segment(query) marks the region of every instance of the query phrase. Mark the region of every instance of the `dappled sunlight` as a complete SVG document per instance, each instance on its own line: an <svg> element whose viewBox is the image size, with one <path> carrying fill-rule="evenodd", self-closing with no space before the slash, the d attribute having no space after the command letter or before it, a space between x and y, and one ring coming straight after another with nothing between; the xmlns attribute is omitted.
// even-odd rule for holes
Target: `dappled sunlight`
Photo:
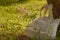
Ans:
<svg viewBox="0 0 60 40"><path fill-rule="evenodd" d="M36 40L36 39L32 37L31 39L29 36L28 36L24 34L26 29L27 29L27 25L28 25L36 19L40 17L40 8L44 5L46 4L46 0L27 0L29 1L25 0L27 1L23 0L22 1L18 0L9 0L11 1L5 0L7 1L3 0L4 1L0 0L0 40L32 40ZM46 15L47 17L48 15L49 10ZM42 13L43 13L43 12L42 11ZM23 39L23 38L24 38L25 39Z"/></svg>
<svg viewBox="0 0 60 40"><path fill-rule="evenodd" d="M42 3L44 4L45 2L44 1L41 1L41 2L40 1L30 1L31 2L23 3L22 5L21 3L11 2L11 3L9 2L8 4L5 4L4 3L2 4L2 3L0 3L0 40L8 40L9 39L9 40L20 40L19 38L21 38L22 36L18 36L22 34L24 34L24 31L25 31L26 27L31 21L40 16L40 7L42 5ZM20 11L20 8L23 6L25 11L26 9L27 13L24 12L23 13ZM39 3L37 4L37 3ZM22 9L21 9L22 10ZM28 14L27 14L28 13Z"/></svg>

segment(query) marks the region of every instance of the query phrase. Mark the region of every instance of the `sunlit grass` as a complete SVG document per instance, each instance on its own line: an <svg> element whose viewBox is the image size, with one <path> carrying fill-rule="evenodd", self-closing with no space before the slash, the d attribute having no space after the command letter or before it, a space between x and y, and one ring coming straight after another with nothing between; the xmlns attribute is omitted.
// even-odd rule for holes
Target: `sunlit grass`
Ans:
<svg viewBox="0 0 60 40"><path fill-rule="evenodd" d="M31 22L32 19L34 19L40 16L40 10L39 10L42 5L45 3L46 3L45 1L30 1L26 3L21 4L21 3L14 3L14 4L9 5L8 6L6 5L4 6L2 5L0 6L0 37L2 37L4 40L7 40L8 38L9 37L10 39L9 40L14 40L15 38L10 38L15 36L19 34L20 35L20 33L22 33L24 31L25 27L28 25L29 22ZM23 5L25 9L28 11L28 15L26 13L22 13L17 11L17 10L20 9ZM7 36L7 35L10 35L10 36ZM3 37L4 35L5 37ZM3 35L1 36L1 35Z"/></svg>
<svg viewBox="0 0 60 40"><path fill-rule="evenodd" d="M14 36L20 35L20 32L21 34L29 23L30 22L34 19L39 17L40 15L40 9L42 6L42 5L46 4L46 1L42 0L44 1L29 1L25 3L17 3L11 4L7 6L8 5L2 6L4 5L0 5L0 37L4 38L2 39L4 40L8 40L8 39L11 40L17 40L15 39L16 37ZM22 13L17 10L20 9L23 5L26 10L27 10L28 14L28 16L26 13ZM10 38L11 39L9 39L9 38Z"/></svg>

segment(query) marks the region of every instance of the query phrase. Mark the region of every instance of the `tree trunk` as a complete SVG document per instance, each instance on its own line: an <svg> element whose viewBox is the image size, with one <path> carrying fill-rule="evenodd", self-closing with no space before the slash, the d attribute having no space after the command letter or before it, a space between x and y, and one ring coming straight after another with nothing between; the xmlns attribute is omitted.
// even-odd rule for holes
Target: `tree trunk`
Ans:
<svg viewBox="0 0 60 40"><path fill-rule="evenodd" d="M53 10L52 8L53 14L53 18L55 19L60 18L60 0L47 0L48 5L50 2L53 6ZM59 32L60 34L59 30L60 32L60 24L59 24L57 32L57 36L59 36L60 38Z"/></svg>
<svg viewBox="0 0 60 40"><path fill-rule="evenodd" d="M55 19L60 17L60 0L47 0L48 5L50 2L53 6L53 18Z"/></svg>

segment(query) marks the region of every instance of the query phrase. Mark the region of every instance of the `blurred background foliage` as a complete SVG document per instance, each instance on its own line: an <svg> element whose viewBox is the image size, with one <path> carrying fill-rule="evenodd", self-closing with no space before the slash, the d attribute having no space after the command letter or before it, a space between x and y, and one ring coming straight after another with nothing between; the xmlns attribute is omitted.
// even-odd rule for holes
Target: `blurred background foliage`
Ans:
<svg viewBox="0 0 60 40"><path fill-rule="evenodd" d="M17 40L17 37L21 34L23 34L23 32L26 27L30 22L36 18L38 18L40 15L40 9L45 3L46 5L46 0L0 0L0 40ZM22 8L21 10L22 7L24 7L25 13L24 11L22 12L21 13ZM58 37L56 38L59 40L60 40L60 38Z"/></svg>

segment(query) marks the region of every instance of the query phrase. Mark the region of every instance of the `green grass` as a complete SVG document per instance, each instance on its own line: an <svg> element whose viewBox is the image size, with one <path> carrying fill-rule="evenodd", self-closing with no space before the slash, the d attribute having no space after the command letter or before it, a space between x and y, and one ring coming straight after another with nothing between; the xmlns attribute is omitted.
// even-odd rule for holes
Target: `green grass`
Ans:
<svg viewBox="0 0 60 40"><path fill-rule="evenodd" d="M41 5L44 5L44 3L46 3L45 1L28 1L28 2L24 2L24 3L18 3L17 1L16 3L12 3L11 5L9 2L8 4L4 4L4 3L3 4L0 4L0 31L1 33L0 33L0 38L2 38L3 40L8 40L9 39L9 40L15 40L16 38L15 38L17 35L20 35L20 33L22 33L27 25L28 25L29 22L31 22L32 19L39 17L40 15L39 14L40 14L39 8L40 9ZM24 8L27 10L28 13L28 15L26 13L22 13L18 11L22 6L24 6ZM38 4L37 4L38 3ZM9 4L10 4L10 5ZM10 38L10 39L9 38Z"/></svg>
<svg viewBox="0 0 60 40"><path fill-rule="evenodd" d="M0 2L0 38L1 38L4 40L16 40L16 36L20 35L20 33L22 33L28 24L28 23L32 21L32 19L38 18L40 15L40 10L39 10L41 7L43 5L47 2L43 0L44 1L40 0L42 1L30 1L26 2L25 0L24 4L22 1L22 3L20 2L16 2L5 4L4 5L4 1L2 5ZM21 13L20 11L18 11L23 5L26 10L27 10L28 14L28 16L25 12ZM0 39L0 40L1 40L2 39Z"/></svg>

